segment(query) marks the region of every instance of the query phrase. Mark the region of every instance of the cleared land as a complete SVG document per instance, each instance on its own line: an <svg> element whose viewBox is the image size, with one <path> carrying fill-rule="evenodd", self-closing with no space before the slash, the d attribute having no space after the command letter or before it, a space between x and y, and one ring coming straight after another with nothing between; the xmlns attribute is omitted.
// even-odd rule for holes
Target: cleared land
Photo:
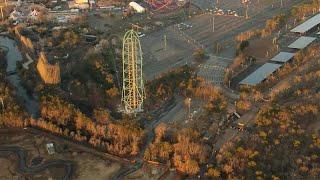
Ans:
<svg viewBox="0 0 320 180"><path fill-rule="evenodd" d="M62 143L42 135L37 135L20 131L13 133L5 133L1 132L0 141L1 146L17 146L23 148L27 153L27 157L26 162L27 166L42 164L43 162L61 159L73 162L74 164L72 179L81 179L79 180L95 179L99 180L110 179L113 175L119 171L121 167L120 163L109 160L103 159L87 152L78 149L71 145ZM18 161L17 156L10 152L8 157L4 154L0 154L0 179L19 179L23 178L38 179L46 179L50 178L57 179L61 179L65 173L65 168L49 168L37 174L22 174L17 171L17 165ZM49 155L45 147L46 143L54 142L56 153L53 155Z"/></svg>

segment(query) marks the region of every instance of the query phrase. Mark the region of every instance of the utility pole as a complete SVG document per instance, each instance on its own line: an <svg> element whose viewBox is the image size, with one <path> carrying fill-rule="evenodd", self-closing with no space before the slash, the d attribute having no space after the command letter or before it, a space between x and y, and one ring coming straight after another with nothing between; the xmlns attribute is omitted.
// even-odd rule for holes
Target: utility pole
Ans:
<svg viewBox="0 0 320 180"><path fill-rule="evenodd" d="M4 20L3 7L4 6L0 6L1 15L1 19Z"/></svg>
<svg viewBox="0 0 320 180"><path fill-rule="evenodd" d="M215 30L215 17L213 15L212 22L212 32L216 31Z"/></svg>
<svg viewBox="0 0 320 180"><path fill-rule="evenodd" d="M245 17L247 20L249 18L248 14L248 10L249 6L247 2L246 4L246 8Z"/></svg>
<svg viewBox="0 0 320 180"><path fill-rule="evenodd" d="M280 0L281 4L281 8L283 5L283 0Z"/></svg>
<svg viewBox="0 0 320 180"><path fill-rule="evenodd" d="M2 107L3 113L4 111L4 104L2 96L0 99L1 101Z"/></svg>
<svg viewBox="0 0 320 180"><path fill-rule="evenodd" d="M191 98L186 99L188 100L188 116L190 117L188 117L191 121L192 116L191 118Z"/></svg>
<svg viewBox="0 0 320 180"><path fill-rule="evenodd" d="M167 50L167 37L168 36L164 35L164 50Z"/></svg>
<svg viewBox="0 0 320 180"><path fill-rule="evenodd" d="M249 6L250 0L241 0L241 2L244 6L245 4L245 19L248 19L249 18L248 13Z"/></svg>

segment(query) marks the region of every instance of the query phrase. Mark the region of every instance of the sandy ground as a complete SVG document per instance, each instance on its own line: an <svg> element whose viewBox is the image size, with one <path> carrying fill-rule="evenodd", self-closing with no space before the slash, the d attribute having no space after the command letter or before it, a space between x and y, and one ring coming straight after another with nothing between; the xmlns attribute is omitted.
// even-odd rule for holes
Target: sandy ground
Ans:
<svg viewBox="0 0 320 180"><path fill-rule="evenodd" d="M272 43L272 40L269 36L268 38L262 39L255 39L249 42L249 46L245 49L244 53L249 56L252 56L256 58L257 62L261 62L263 63L267 61L272 57L274 57L277 53L277 49L276 45Z"/></svg>
<svg viewBox="0 0 320 180"><path fill-rule="evenodd" d="M76 176L78 180L89 180L87 179L102 180L111 179L111 175L116 172L121 168L120 164L108 162L102 159L99 159L89 154L83 154L85 155L81 155L81 157L78 162L78 170Z"/></svg>
<svg viewBox="0 0 320 180"><path fill-rule="evenodd" d="M80 151L73 147L53 141L46 137L20 132L22 133L11 134L7 134L4 136L0 135L0 144L8 146L18 146L24 148L28 153L28 157L27 162L30 167L30 165L32 160L36 157L42 157L44 161L57 159L70 160L75 163L75 170L73 175L73 179L86 180L90 179L101 180L110 179L113 174L120 170L121 166L119 163L110 160L106 160L86 152ZM15 169L17 158L13 155L8 158L0 157L0 180L5 179L16 179L19 177L27 177L33 179L49 179L47 178L60 179L64 174L64 169L58 168L51 168L44 171L38 174L31 176L27 176L16 173L16 167ZM56 152L54 155L49 155L46 150L45 143L53 142L55 144Z"/></svg>
<svg viewBox="0 0 320 180"><path fill-rule="evenodd" d="M129 179L149 180L158 180L161 176L166 170L164 167L162 167L155 165L147 164L145 163L140 169L136 171L131 174L127 175L124 179L130 180Z"/></svg>
<svg viewBox="0 0 320 180"><path fill-rule="evenodd" d="M15 169L14 165L10 162L11 161L5 158L0 158L0 173L1 171L0 176L0 180L10 179L15 180L19 180L17 179L21 178L16 172L15 174Z"/></svg>

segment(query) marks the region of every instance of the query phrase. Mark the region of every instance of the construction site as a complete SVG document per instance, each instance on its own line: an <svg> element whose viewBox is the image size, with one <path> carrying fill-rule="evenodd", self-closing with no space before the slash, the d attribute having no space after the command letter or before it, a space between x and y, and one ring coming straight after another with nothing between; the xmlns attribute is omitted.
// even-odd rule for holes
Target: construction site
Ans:
<svg viewBox="0 0 320 180"><path fill-rule="evenodd" d="M317 70L319 64L320 2L308 0L240 0L236 1L222 0L147 0L134 2L105 0L76 1L14 1L6 0L0 4L1 15L0 32L0 55L6 63L1 67L1 76L10 86L3 84L5 91L0 91L1 109L0 133L4 134L0 140L0 164L6 164L0 171L0 178L13 179L21 178L40 179L135 179L234 178L251 178L250 172L233 172L220 158L228 158L226 149L232 148L255 134L262 136L258 117L274 102L288 106L283 100L294 82L302 83L301 77ZM310 100L317 110L318 82L307 91L298 91L299 95L317 94L315 100ZM50 149L52 142L57 151L51 156ZM269 174L260 175L256 169L255 176L269 178ZM13 125L9 123L15 114L19 114ZM245 163L254 169L253 160ZM290 176L281 174L282 179ZM17 166L9 163L16 162Z"/></svg>

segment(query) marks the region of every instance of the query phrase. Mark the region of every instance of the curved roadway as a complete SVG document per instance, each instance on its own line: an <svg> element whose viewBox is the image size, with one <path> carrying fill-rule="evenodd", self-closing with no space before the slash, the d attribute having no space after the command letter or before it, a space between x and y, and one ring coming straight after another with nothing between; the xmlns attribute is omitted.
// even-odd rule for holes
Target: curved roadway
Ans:
<svg viewBox="0 0 320 180"><path fill-rule="evenodd" d="M15 146L0 146L0 155L8 153L12 153L16 154L19 160L18 167L18 172L22 173L23 174L36 174L41 172L45 170L46 169L53 167L64 167L65 171L65 175L63 176L63 180L70 180L73 173L73 164L71 161L61 160L53 160L47 161L41 164L36 166L32 166L28 167L26 162L27 156L27 151L22 148Z"/></svg>

